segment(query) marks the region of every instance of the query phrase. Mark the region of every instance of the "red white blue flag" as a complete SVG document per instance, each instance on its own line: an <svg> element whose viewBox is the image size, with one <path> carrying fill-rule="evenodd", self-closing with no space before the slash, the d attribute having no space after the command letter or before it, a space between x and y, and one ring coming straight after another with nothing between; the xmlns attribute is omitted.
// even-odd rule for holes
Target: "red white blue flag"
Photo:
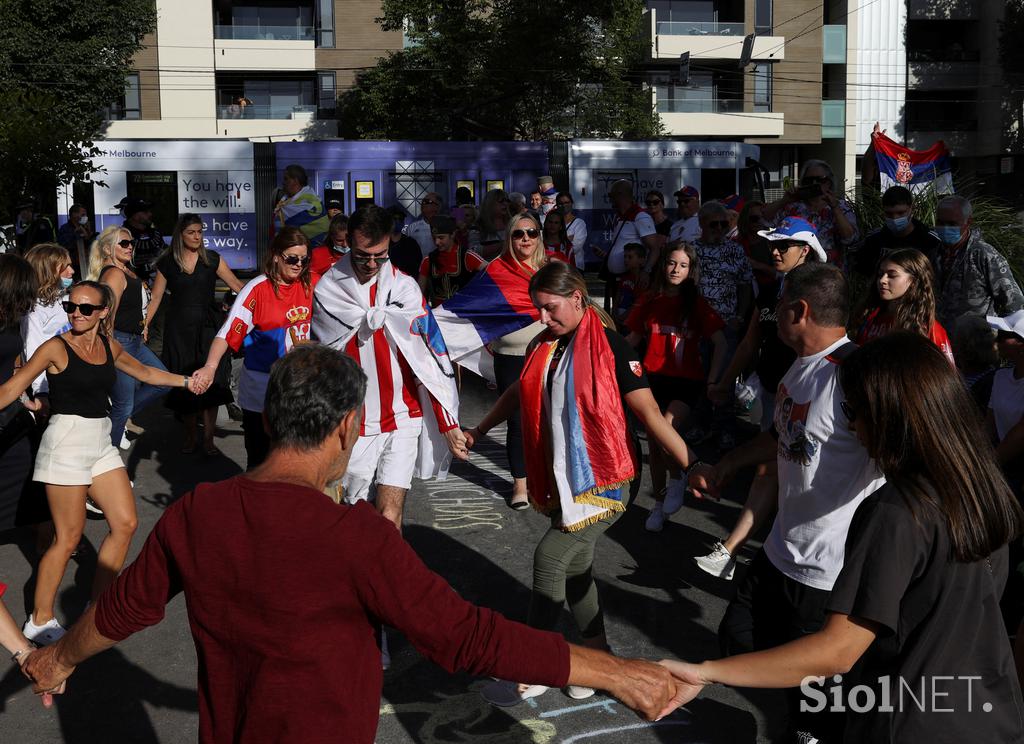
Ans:
<svg viewBox="0 0 1024 744"><path fill-rule="evenodd" d="M912 150L898 143L881 133L877 132L872 135L872 142L880 174L882 191L893 186L903 186L916 193L926 189L931 185L938 194L954 193L951 170L950 152L943 141L937 141L929 149L921 151Z"/></svg>

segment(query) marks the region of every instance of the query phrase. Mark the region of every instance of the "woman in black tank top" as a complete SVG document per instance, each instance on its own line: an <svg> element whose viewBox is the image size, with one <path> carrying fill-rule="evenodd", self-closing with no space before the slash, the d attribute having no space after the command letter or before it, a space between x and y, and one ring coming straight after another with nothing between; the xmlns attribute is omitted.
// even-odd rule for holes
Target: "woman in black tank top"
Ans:
<svg viewBox="0 0 1024 744"><path fill-rule="evenodd" d="M64 633L53 613L54 600L68 562L84 529L87 493L101 507L111 530L100 546L92 596L93 601L114 580L124 563L137 522L134 499L127 473L116 449L109 444L109 396L116 383L116 371L147 384L182 387L200 394L205 385L199 381L142 364L124 350L118 341L101 334L101 326L109 315L112 298L109 287L87 280L72 287L69 301L65 303L71 330L42 344L27 362L0 389L0 409L21 397L39 374L46 372L49 385L50 419L38 451L33 479L44 483L57 537L40 561L33 611L23 629L28 638L49 644ZM40 401L24 399L25 407L34 411L41 409Z"/></svg>
<svg viewBox="0 0 1024 744"><path fill-rule="evenodd" d="M130 268L133 252L132 236L125 228L113 227L103 231L94 243L90 260L90 277L108 286L112 292L113 298L105 328L127 353L145 365L164 370L165 366L146 345L143 332L145 303L148 299L148 289ZM152 403L166 392L166 388L146 384L140 385L128 374L117 371L115 384L110 394L111 444L127 448L128 443L124 436L124 429L129 417Z"/></svg>

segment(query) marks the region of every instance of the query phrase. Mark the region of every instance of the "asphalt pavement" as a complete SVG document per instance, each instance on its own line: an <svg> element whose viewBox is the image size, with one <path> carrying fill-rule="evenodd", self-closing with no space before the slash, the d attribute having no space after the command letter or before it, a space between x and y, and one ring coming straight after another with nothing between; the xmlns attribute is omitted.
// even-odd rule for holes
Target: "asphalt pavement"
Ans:
<svg viewBox="0 0 1024 744"><path fill-rule="evenodd" d="M381 744L521 744L641 742L761 742L780 728L783 703L780 693L712 687L684 709L657 723L645 723L621 704L602 694L577 702L556 689L513 708L494 709L477 694L485 681L462 674L450 675L422 657L396 630L389 634L393 665L385 675L377 740ZM624 515L597 544L595 568L611 647L619 655L657 659L668 657L698 660L717 656L716 628L745 565L732 583L713 578L697 570L689 558L704 553L733 526L747 483L738 482L721 502L690 501L655 535L643 529L652 500L646 468L640 493ZM43 709L13 665L0 678L0 743L147 744L182 744L197 741L196 660L182 597L169 603L164 621L80 666L52 710ZM507 506L510 488L503 445L503 429L494 430L474 451L469 463L457 463L446 482L416 482L407 499L404 536L429 566L446 578L465 599L497 609L513 619L526 619L534 549L548 522L533 511L517 512ZM159 405L137 417L146 430L124 455L137 497L140 525L129 556L132 560L164 508L199 482L224 479L240 472L245 459L240 425L223 418L216 439L224 458L180 454L181 426ZM23 621L31 605L35 542L29 530L0 534L0 576L10 587L4 600L17 621ZM58 618L67 624L79 617L87 600L97 548L106 530L103 520L89 520L82 549L69 566L58 599ZM465 376L461 416L466 427L478 422L496 397L478 378ZM567 611L560 627L571 641L577 634ZM741 556L748 561L760 543L752 541ZM339 731L336 741L345 744L345 732ZM700 453L713 460L714 449Z"/></svg>

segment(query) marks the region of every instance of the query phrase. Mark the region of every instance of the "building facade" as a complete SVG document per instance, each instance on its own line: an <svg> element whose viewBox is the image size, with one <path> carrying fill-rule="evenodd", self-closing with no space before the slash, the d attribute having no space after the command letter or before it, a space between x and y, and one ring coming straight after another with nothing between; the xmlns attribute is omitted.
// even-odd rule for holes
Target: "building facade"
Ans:
<svg viewBox="0 0 1024 744"><path fill-rule="evenodd" d="M128 77L124 98L111 107L107 139L137 139L244 138L273 141L337 136L336 95L352 83L360 69L373 66L380 56L403 47L401 32L384 32L374 20L381 10L378 2L347 0L156 0L158 24L135 61L136 72Z"/></svg>

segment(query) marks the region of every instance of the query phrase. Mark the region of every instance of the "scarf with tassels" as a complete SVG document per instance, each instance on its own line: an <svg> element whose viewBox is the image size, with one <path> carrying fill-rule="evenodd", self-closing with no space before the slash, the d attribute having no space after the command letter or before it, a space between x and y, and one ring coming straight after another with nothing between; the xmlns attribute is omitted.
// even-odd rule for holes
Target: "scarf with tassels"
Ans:
<svg viewBox="0 0 1024 744"><path fill-rule="evenodd" d="M559 340L545 332L528 356L520 380L520 401L530 500L535 509L546 515L561 509L561 528L567 531L578 530L608 515L625 509L629 483L636 475L636 458L627 431L627 424L615 371L615 360L600 317L589 307L560 359L556 359Z"/></svg>

